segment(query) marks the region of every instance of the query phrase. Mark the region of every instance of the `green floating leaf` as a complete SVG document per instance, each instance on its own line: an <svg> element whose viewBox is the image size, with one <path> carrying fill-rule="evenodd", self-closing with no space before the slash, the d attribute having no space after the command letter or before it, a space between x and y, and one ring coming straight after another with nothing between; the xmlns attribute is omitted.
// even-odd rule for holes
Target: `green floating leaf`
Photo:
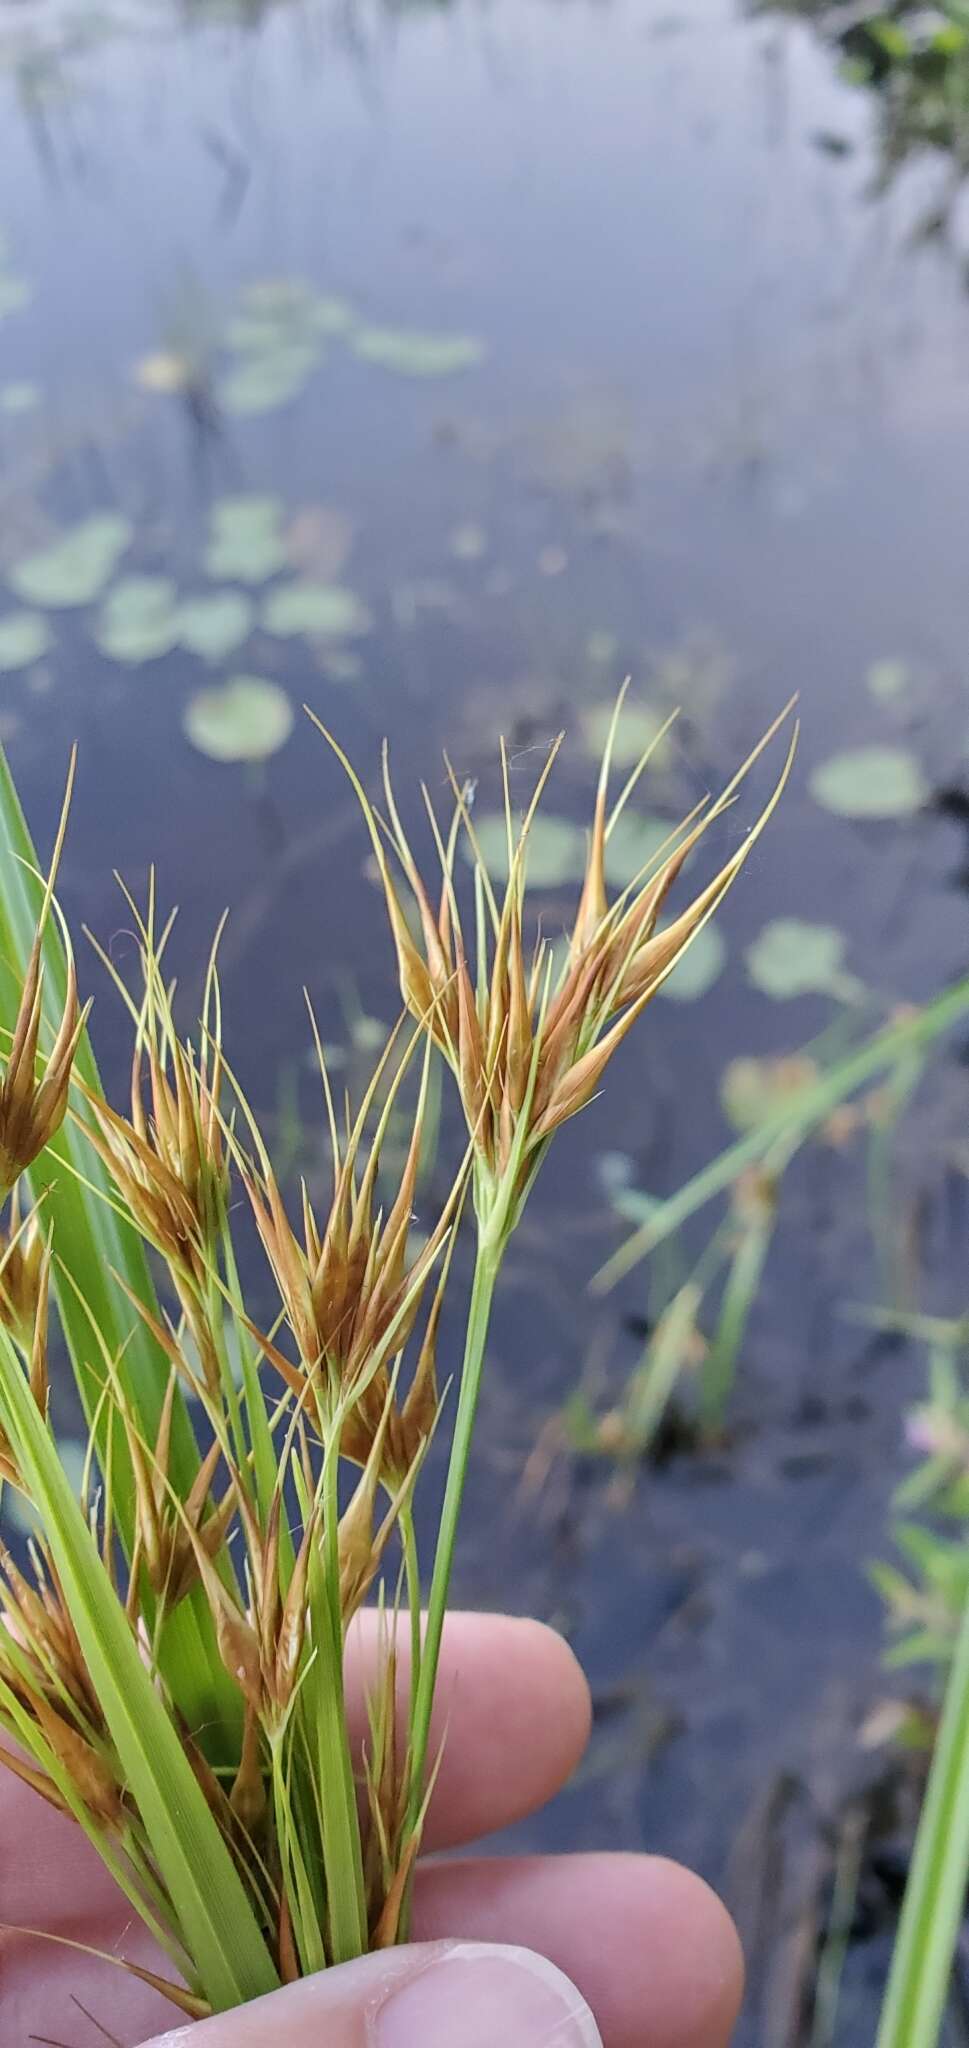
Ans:
<svg viewBox="0 0 969 2048"><path fill-rule="evenodd" d="M99 613L95 634L96 643L109 658L131 665L139 665L168 653L178 644L179 634L176 587L169 578L155 576L131 576L120 581L113 587Z"/></svg>
<svg viewBox="0 0 969 2048"><path fill-rule="evenodd" d="M840 815L858 819L890 819L912 814L926 802L930 793L918 761L906 750L889 747L871 746L846 751L832 757L815 770L810 779L810 789L816 800L825 808Z"/></svg>
<svg viewBox="0 0 969 2048"><path fill-rule="evenodd" d="M669 842L675 829L670 820L649 812L636 812L627 807L621 814L607 840L605 854L605 870L607 879L616 887L623 888L649 863L653 861L661 848Z"/></svg>
<svg viewBox="0 0 969 2048"><path fill-rule="evenodd" d="M721 975L727 956L726 944L718 927L711 922L702 926L676 966L660 988L659 995L678 1002L696 1001L711 990Z"/></svg>
<svg viewBox="0 0 969 2048"><path fill-rule="evenodd" d="M301 580L279 586L265 600L261 613L261 625L274 636L287 637L303 634L309 637L334 638L359 635L368 632L372 622L369 614L353 592L341 586Z"/></svg>
<svg viewBox="0 0 969 2048"><path fill-rule="evenodd" d="M71 608L95 602L109 580L132 537L130 525L119 513L94 514L63 531L58 540L19 561L8 573L8 581L16 593L27 602L47 608Z"/></svg>
<svg viewBox="0 0 969 2048"><path fill-rule="evenodd" d="M236 650L247 638L252 625L252 605L243 593L233 590L223 590L185 601L179 608L177 622L179 643L204 660L217 663Z"/></svg>
<svg viewBox="0 0 969 2048"><path fill-rule="evenodd" d="M9 417L21 416L33 410L39 405L41 398L40 388L34 383L26 380L7 383L0 388L0 410Z"/></svg>
<svg viewBox="0 0 969 2048"><path fill-rule="evenodd" d="M530 883L539 888L554 888L581 881L585 870L587 843L586 831L568 819L540 812L535 818L529 832L527 844L527 870ZM506 879L508 872L506 826L503 814L497 813L475 818L475 833L487 866L494 879ZM465 843L465 855L470 858L472 849Z"/></svg>
<svg viewBox="0 0 969 2048"><path fill-rule="evenodd" d="M293 714L289 699L279 687L258 676L238 675L223 684L199 690L188 703L184 718L184 729L193 746L212 759L225 762L259 761L268 758L282 747L292 730Z"/></svg>
<svg viewBox="0 0 969 2048"><path fill-rule="evenodd" d="M219 395L224 410L240 415L257 415L275 410L298 397L311 373L321 361L320 349L307 343L285 342L251 355L221 383Z"/></svg>
<svg viewBox="0 0 969 2048"><path fill-rule="evenodd" d="M279 573L287 564L287 552L282 530L280 500L268 495L229 496L215 502L211 512L211 536L204 555L205 572L213 579L258 584Z"/></svg>
<svg viewBox="0 0 969 2048"><path fill-rule="evenodd" d="M25 309L31 301L33 295L32 288L27 280L11 272L0 271L0 320Z"/></svg>
<svg viewBox="0 0 969 2048"><path fill-rule="evenodd" d="M845 935L836 927L808 922L795 918L781 918L769 922L747 949L745 957L750 978L759 989L774 999L786 999L810 993L829 992L844 984L845 976L844 959L846 944Z"/></svg>
<svg viewBox="0 0 969 2048"><path fill-rule="evenodd" d="M313 324L317 331L325 336L345 335L353 326L355 317L351 303L339 295L322 294L315 297L312 303L311 314Z"/></svg>
<svg viewBox="0 0 969 2048"><path fill-rule="evenodd" d="M617 634L609 629L600 628L591 631L586 640L586 656L591 664L598 667L606 666L618 656L620 643Z"/></svg>
<svg viewBox="0 0 969 2048"><path fill-rule="evenodd" d="M24 611L10 613L0 618L0 672L5 673L23 668L44 656L52 645L52 636L46 620L38 614Z"/></svg>
<svg viewBox="0 0 969 2048"><path fill-rule="evenodd" d="M738 1057L728 1063L721 1076L720 1097L725 1116L736 1130L744 1132L756 1129L764 1120L784 1111L818 1079L817 1065L804 1054L793 1054L782 1058Z"/></svg>
<svg viewBox="0 0 969 2048"><path fill-rule="evenodd" d="M363 359L400 374L421 378L440 377L476 367L484 360L486 352L483 342L471 336L426 333L414 330L368 326L358 329L352 336L350 345L355 353Z"/></svg>
<svg viewBox="0 0 969 2048"><path fill-rule="evenodd" d="M884 702L896 701L905 695L911 685L912 677L909 665L900 658L891 657L878 660L870 664L866 676L868 690L876 700Z"/></svg>

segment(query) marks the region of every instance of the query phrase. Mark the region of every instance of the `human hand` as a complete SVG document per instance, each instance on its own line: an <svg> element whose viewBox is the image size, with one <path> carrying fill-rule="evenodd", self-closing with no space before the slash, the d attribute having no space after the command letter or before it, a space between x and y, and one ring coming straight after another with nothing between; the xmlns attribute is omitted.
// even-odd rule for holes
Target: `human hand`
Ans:
<svg viewBox="0 0 969 2048"><path fill-rule="evenodd" d="M238 2011L171 2033L171 2007L136 1980L89 1955L22 1935L4 1935L0 1966L0 2040L9 2048L44 2038L70 2048L129 2048L151 2035L147 2048L368 2048L594 2048L720 2048L726 2048L739 2002L743 1970L736 1936L726 1912L700 1879L663 1859L623 1854L577 1854L563 1857L473 1858L423 1863L414 1890L414 1944L334 1968ZM424 1842L431 1851L463 1846L540 1808L563 1785L586 1747L591 1717L587 1684L567 1644L537 1623L496 1616L451 1614L446 1625L438 1691L438 1721L448 1734ZM0 1771L0 1920L8 1927L32 1927L150 1967L158 1959L80 1831ZM361 1741L365 1726L364 1697L376 1654L372 1622L362 1614L348 1644L348 1702Z"/></svg>

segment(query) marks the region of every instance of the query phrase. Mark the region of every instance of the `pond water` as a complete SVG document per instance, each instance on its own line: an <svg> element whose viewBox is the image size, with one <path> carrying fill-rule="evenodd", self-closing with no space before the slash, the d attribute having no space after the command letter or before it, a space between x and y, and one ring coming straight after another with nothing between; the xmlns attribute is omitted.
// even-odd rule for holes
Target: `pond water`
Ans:
<svg viewBox="0 0 969 2048"><path fill-rule="evenodd" d="M396 1007L383 921L353 800L299 707L309 703L366 770L388 734L401 792L436 777L443 745L493 809L497 734L510 736L517 793L562 725L569 736L549 803L566 820L584 818L593 772L587 733L627 671L638 702L684 713L650 804L675 813L735 763L795 689L804 715L799 763L777 819L720 922L726 952L645 1019L596 1107L564 1134L520 1240L500 1311L460 1570L465 1597L543 1612L568 1630L591 1675L599 1713L590 1762L575 1788L515 1843L600 1841L685 1856L729 1892L748 1937L753 1977L740 2043L795 2044L840 1816L891 1769L858 1749L857 1729L888 1684L879 1671L882 1617L863 1564L885 1547L888 1498L903 1463L901 1408L922 1389L921 1358L843 1313L879 1296L860 1143L811 1150L785 1182L779 1231L745 1346L728 1447L624 1474L568 1451L553 1422L578 1384L616 1390L639 1357L648 1298L642 1270L602 1299L584 1290L622 1233L609 1198L618 1181L666 1195L729 1139L719 1084L730 1059L790 1051L831 1022L832 994L773 1000L753 985L745 954L768 922L789 916L838 928L850 990L869 1020L932 994L966 965L965 826L957 799L967 776L965 478L969 464L969 326L951 133L910 150L880 65L859 61L858 20L740 11L733 0L497 0L65 5L0 0L0 578L0 726L37 839L48 844L72 740L81 762L63 891L67 911L125 954L114 868L139 892L154 861L165 900L180 904L178 961L189 1009L217 917L232 906L223 959L231 1051L257 1106L308 1170L319 1153L301 986L309 983L327 1040L363 1048ZM945 1149L966 1126L966 1079L952 1057L899 1146L894 1170L901 1214L922 1219L925 1305L958 1311L968 1216ZM889 819L848 817L819 803L821 765L860 747L890 750ZM852 1954L839 2039L869 2039L884 1933ZM124 1021L92 960L96 1042L110 1085L124 1081Z"/></svg>

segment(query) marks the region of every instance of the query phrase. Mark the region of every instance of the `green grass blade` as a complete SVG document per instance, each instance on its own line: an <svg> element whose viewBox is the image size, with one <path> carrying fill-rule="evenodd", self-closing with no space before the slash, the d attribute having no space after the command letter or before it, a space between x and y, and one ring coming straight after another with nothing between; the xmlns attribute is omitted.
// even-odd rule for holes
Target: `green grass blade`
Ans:
<svg viewBox="0 0 969 2048"><path fill-rule="evenodd" d="M896 1940L877 2040L879 2048L936 2048L946 2003L956 1942L964 1911L969 1860L969 1607L967 1603L951 1669Z"/></svg>
<svg viewBox="0 0 969 2048"><path fill-rule="evenodd" d="M803 1139L844 1100L908 1054L927 1048L969 1010L969 979L966 975L916 1015L889 1026L835 1064L789 1102L764 1118L753 1131L733 1144L687 1182L668 1200L657 1204L641 1227L636 1229L600 1271L594 1284L599 1292L621 1279L707 1202L730 1187L744 1169L760 1160L779 1139Z"/></svg>
<svg viewBox="0 0 969 2048"><path fill-rule="evenodd" d="M121 1377L146 1443L154 1444L169 1371L168 1360L111 1276L115 1271L154 1314L157 1307L143 1243L101 1195L111 1188L105 1168L77 1125L69 1119L35 1163L29 1177L35 1197L43 1194L45 1227L52 1228L56 1252L53 1279L60 1321L87 1420L97 1417L95 1439L103 1471L106 1461L106 1430L113 1427L111 1454L113 1496L119 1533L130 1554L135 1499L123 1430L109 1419L108 1404L97 1405L102 1388L94 1366L91 1319L111 1353L122 1360ZM0 748L0 1033L13 1027L40 903L40 888L31 870L39 864L5 756ZM239 1724L238 1699L222 1667L205 1603L198 1594L181 1603L164 1625L158 1653L167 1681L190 1725L199 1726L203 1705L210 1720L214 1695L231 1728ZM198 1468L198 1449L185 1405L178 1393L173 1412L169 1477L180 1498L186 1497ZM44 1016L52 1033L62 1015L67 979L62 940L53 919L43 941ZM86 1031L77 1049L75 1072L91 1090L104 1093Z"/></svg>
<svg viewBox="0 0 969 2048"><path fill-rule="evenodd" d="M200 1990L216 2011L228 2009L275 1989L278 1980L246 1892L109 1581L81 1509L61 1465L54 1441L37 1409L12 1346L7 1339L0 1344L0 1414L38 1508L81 1648L130 1791L136 1802L162 1879L177 1911L185 1946L196 1964Z"/></svg>

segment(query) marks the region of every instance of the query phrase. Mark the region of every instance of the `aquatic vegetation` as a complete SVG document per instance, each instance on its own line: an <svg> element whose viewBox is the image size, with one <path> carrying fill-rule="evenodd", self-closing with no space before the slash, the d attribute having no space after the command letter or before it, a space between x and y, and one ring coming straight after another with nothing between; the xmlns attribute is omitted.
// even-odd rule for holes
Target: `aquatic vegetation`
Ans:
<svg viewBox="0 0 969 2048"><path fill-rule="evenodd" d="M352 352L365 361L405 376L432 379L456 374L478 366L485 359L486 349L480 339L465 335L436 334L401 328L362 326L351 332L350 341Z"/></svg>
<svg viewBox="0 0 969 2048"><path fill-rule="evenodd" d="M869 692L876 701L890 704L904 698L909 692L912 682L912 671L910 665L901 657L886 657L870 663L866 675L866 684Z"/></svg>
<svg viewBox="0 0 969 2048"><path fill-rule="evenodd" d="M258 584L269 580L287 567L287 550L282 528L282 504L276 496L255 494L225 497L214 502L211 509L210 537L203 557L205 572L213 580Z"/></svg>
<svg viewBox="0 0 969 2048"><path fill-rule="evenodd" d="M253 614L251 602L241 591L226 589L184 600L179 604L177 616L178 642L192 653L213 664L220 662L242 645L251 631Z"/></svg>
<svg viewBox="0 0 969 2048"><path fill-rule="evenodd" d="M656 743L652 758L657 769L668 765L671 751L667 713L656 710L647 704L626 705L617 733L614 759L618 768L632 766L646 748ZM605 704L586 709L582 715L582 733L590 753L597 758L601 753L609 727L610 711ZM590 636L590 660L604 665L615 658L617 646L613 635Z"/></svg>
<svg viewBox="0 0 969 2048"><path fill-rule="evenodd" d="M162 576L133 575L121 579L111 587L98 615L94 636L100 648L111 660L136 666L168 654L178 643L177 588L170 579Z"/></svg>
<svg viewBox="0 0 969 2048"><path fill-rule="evenodd" d="M260 622L264 630L278 637L341 638L366 634L372 622L368 613L353 591L337 585L329 585L305 579L278 585L265 599L260 614Z"/></svg>
<svg viewBox="0 0 969 2048"><path fill-rule="evenodd" d="M293 710L287 694L275 684L259 676L237 675L222 683L198 690L189 701L184 714L184 732L194 747L214 760L229 762L259 762L281 749L293 729Z"/></svg>
<svg viewBox="0 0 969 2048"><path fill-rule="evenodd" d="M51 649L53 638L48 624L41 614L23 611L0 615L0 673L6 673L26 667L44 656Z"/></svg>
<svg viewBox="0 0 969 2048"><path fill-rule="evenodd" d="M862 985L846 966L847 938L839 928L795 918L782 918L767 923L745 953L748 975L755 986L775 1000L787 1000L808 994L828 994L841 1001L855 1001L863 992Z"/></svg>
<svg viewBox="0 0 969 2048"><path fill-rule="evenodd" d="M105 588L133 537L129 523L119 512L94 513L61 532L58 537L46 546L22 558L7 571L7 580L14 593L28 604L53 609L82 607L95 601Z"/></svg>
<svg viewBox="0 0 969 2048"><path fill-rule="evenodd" d="M0 1090L0 1178L12 1201L0 1271L0 1470L36 1513L39 1530L26 1573L7 1555L0 1562L0 1726L11 1741L0 1760L81 1826L168 1959L152 1982L191 2018L240 2004L284 1982L407 1935L409 1886L437 1764L430 1733L439 1651L493 1296L504 1257L555 1131L592 1099L612 1054L723 901L774 811L795 745L745 841L667 924L659 923L689 850L700 846L777 730L775 725L717 799L697 807L657 859L608 900L603 860L610 811L605 748L586 867L564 959L527 934L528 841L555 752L516 822L503 754L508 879L499 887L475 857L473 939L467 951L457 841L475 834L465 792L454 782L451 819L440 827L427 800L438 875L433 908L385 771L386 834L348 761L380 872L405 1009L342 1131L318 1045L334 1182L325 1214L304 1194L298 1225L290 1222L267 1147L226 1055L215 947L195 1034L182 1039L172 1014L167 962L172 926L125 897L140 943L135 989L100 955L130 1013L133 1045L130 1105L120 1111L104 1100L87 1044L69 943L52 906L66 811L36 920L37 873L12 788L0 762L3 950L21 962L22 990L3 982L11 1040ZM435 1362L438 1330L463 1208L473 1217L476 1253L443 1500L427 1594L411 1503L430 1440L443 1422ZM433 1068L450 1068L468 1130L451 1187L412 1231ZM48 1413L48 1315L55 1301L91 1429L90 1458L78 1490L59 1456ZM347 1728L342 1675L345 1630L374 1585L381 1584L382 1654L362 1760ZM268 1262L276 1301L268 1329L252 1312L233 1245L239 1205L245 1202ZM401 1112L407 1129L390 1190L377 1199L382 1156ZM143 1257L148 1248L163 1279L158 1301ZM206 1425L197 1437L186 1394Z"/></svg>
<svg viewBox="0 0 969 2048"><path fill-rule="evenodd" d="M810 788L817 802L827 809L846 817L860 819L886 819L903 817L917 811L928 799L929 791L917 758L906 750L890 746L872 745L844 751L824 762L811 775Z"/></svg>
<svg viewBox="0 0 969 2048"><path fill-rule="evenodd" d="M42 395L39 387L34 383L27 380L10 381L0 386L0 412L11 418L23 416L35 410L41 402Z"/></svg>

